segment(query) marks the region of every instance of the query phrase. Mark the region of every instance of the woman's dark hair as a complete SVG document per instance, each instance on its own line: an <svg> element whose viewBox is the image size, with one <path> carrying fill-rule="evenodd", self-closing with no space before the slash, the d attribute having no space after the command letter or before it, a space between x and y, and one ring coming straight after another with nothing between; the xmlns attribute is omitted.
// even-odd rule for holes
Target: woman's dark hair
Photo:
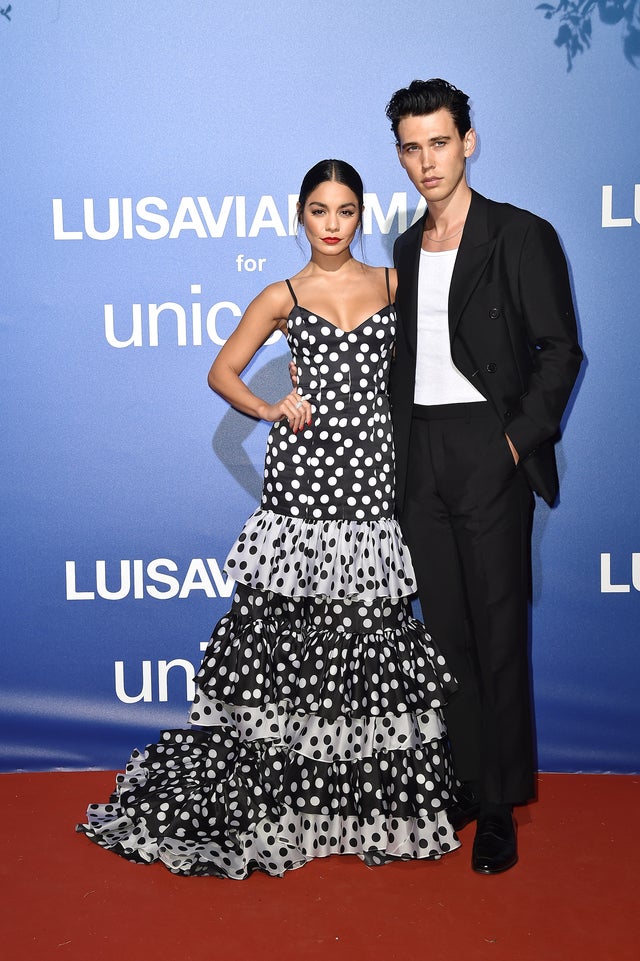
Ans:
<svg viewBox="0 0 640 961"><path fill-rule="evenodd" d="M395 92L386 108L386 114L397 143L399 144L398 133L399 121L408 116L417 116L430 114L442 109L448 110L462 139L471 127L469 97L456 87L444 80L436 78L425 81L413 80L410 85Z"/></svg>
<svg viewBox="0 0 640 961"><path fill-rule="evenodd" d="M345 161L334 159L325 159L314 165L305 175L301 184L298 202L299 206L298 221L302 223L302 213L308 197L320 184L330 181L341 183L348 187L356 196L361 217L364 204L364 189L362 180L355 168Z"/></svg>

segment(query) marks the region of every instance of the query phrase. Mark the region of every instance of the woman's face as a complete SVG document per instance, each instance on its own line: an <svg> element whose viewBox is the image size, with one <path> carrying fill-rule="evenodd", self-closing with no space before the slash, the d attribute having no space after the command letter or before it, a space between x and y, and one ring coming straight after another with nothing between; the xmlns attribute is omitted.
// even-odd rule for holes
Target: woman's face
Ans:
<svg viewBox="0 0 640 961"><path fill-rule="evenodd" d="M329 255L343 252L350 246L360 222L360 209L357 197L349 187L335 181L326 181L315 188L308 196L301 214L301 220L313 252Z"/></svg>

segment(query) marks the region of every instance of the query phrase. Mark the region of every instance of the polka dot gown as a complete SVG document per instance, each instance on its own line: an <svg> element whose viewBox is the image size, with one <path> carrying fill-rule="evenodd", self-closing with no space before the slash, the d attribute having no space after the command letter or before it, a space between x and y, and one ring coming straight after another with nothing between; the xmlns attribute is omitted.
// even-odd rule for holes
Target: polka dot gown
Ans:
<svg viewBox="0 0 640 961"><path fill-rule="evenodd" d="M445 812L456 786L440 709L456 685L423 625L412 617L409 598L415 589L413 569L393 513L393 446L386 387L395 331L394 309L389 305L347 333L296 303L288 319L288 340L298 372L298 391L313 404L312 425L293 435L285 421L274 424L268 440L262 500L229 553L226 569L238 582L231 609L216 626L196 679L197 689L187 729L167 731L142 754L135 750L108 804L91 804L81 831L100 845L140 864L160 861L173 873L243 879L256 870L279 876L315 857L355 853L370 866L407 858L438 858L459 845Z"/></svg>

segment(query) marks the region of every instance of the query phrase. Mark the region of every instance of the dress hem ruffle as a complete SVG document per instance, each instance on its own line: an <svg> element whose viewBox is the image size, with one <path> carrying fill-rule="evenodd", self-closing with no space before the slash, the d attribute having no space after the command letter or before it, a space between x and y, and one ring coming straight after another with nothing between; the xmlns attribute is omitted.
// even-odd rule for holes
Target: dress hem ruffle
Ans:
<svg viewBox="0 0 640 961"><path fill-rule="evenodd" d="M326 597L338 600L352 597L367 600L383 597L396 598L411 596L417 590L411 559L396 520L392 518L366 521L342 520L306 520L285 515L260 507L249 518L227 557L224 571L238 582L289 597Z"/></svg>
<svg viewBox="0 0 640 961"><path fill-rule="evenodd" d="M148 747L144 755L135 750L108 804L89 806L86 823L76 829L101 846L137 863L160 862L175 874L208 875L240 880L257 870L277 877L315 858L338 854L355 854L371 866L395 859L437 859L460 845L445 812L454 778L437 740L413 749L385 751L352 761L316 762L285 747L243 742L236 730L219 728L214 731L164 731L159 742ZM308 795L301 810L297 791L306 780Z"/></svg>

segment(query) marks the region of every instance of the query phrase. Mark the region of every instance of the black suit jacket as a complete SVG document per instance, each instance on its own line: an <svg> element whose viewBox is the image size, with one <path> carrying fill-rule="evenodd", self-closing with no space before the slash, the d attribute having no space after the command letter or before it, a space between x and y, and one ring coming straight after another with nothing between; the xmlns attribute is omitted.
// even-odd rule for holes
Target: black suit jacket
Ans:
<svg viewBox="0 0 640 961"><path fill-rule="evenodd" d="M582 355L579 345L566 261L556 233L549 223L525 210L488 200L474 190L452 277L449 298L450 343L454 364L492 405L517 451L532 488L551 505L559 492L554 447L561 419L580 366ZM396 240L393 259L398 272L397 308L398 328L396 351L390 381L396 452L396 483L399 508L404 501L416 364L418 268L425 216Z"/></svg>

